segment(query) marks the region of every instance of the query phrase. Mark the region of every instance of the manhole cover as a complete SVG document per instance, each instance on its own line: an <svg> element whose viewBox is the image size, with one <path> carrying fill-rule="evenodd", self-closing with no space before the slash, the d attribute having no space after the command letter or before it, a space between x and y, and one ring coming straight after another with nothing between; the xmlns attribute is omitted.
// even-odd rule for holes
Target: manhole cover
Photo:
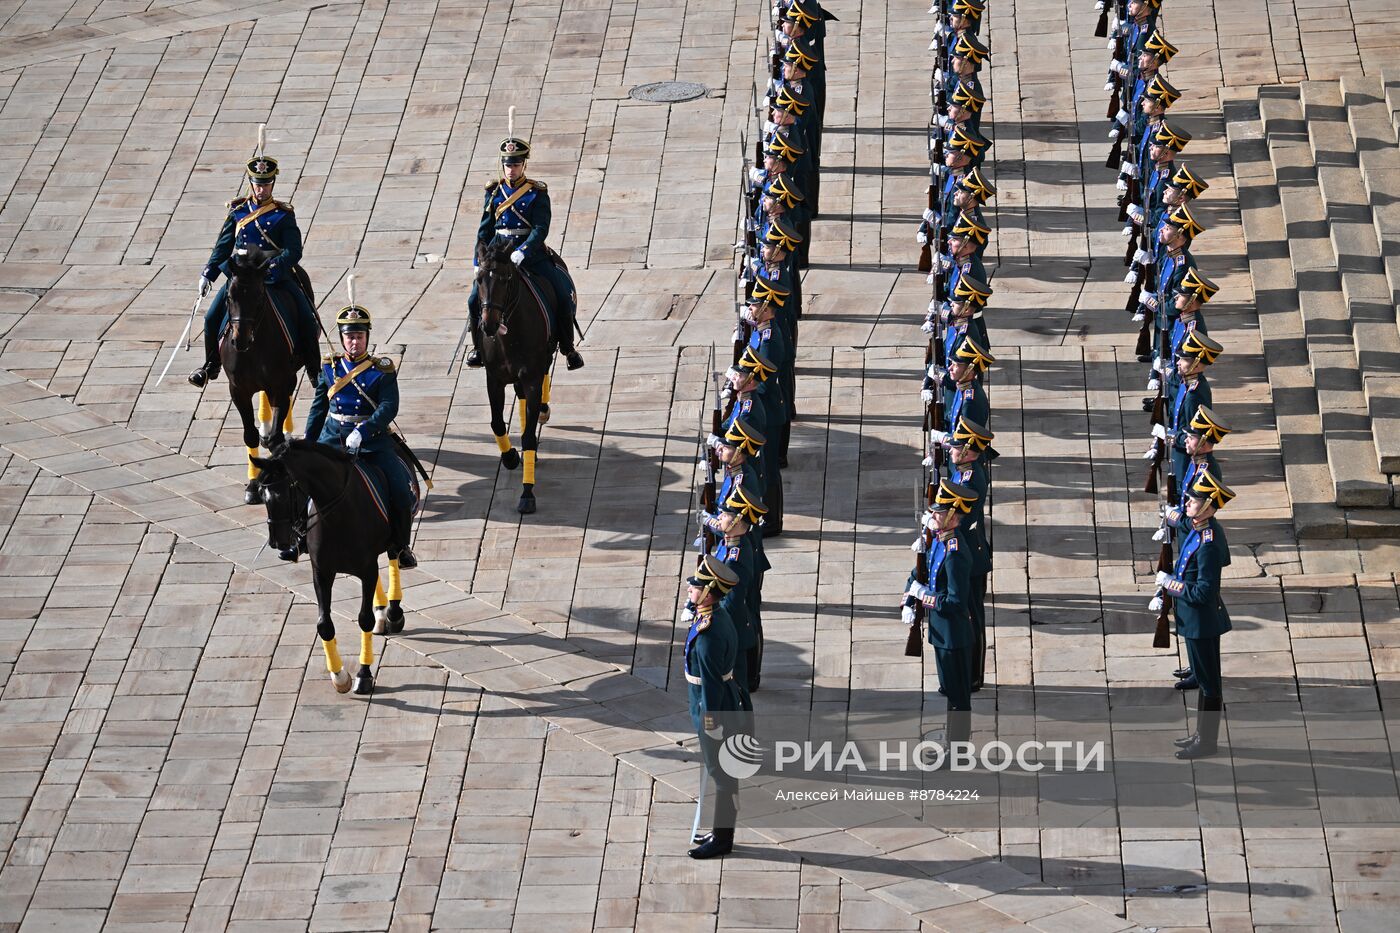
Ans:
<svg viewBox="0 0 1400 933"><path fill-rule="evenodd" d="M705 85L691 82L667 81L644 84L634 87L629 92L629 96L635 99L652 102L674 103L692 100L705 96L710 91Z"/></svg>

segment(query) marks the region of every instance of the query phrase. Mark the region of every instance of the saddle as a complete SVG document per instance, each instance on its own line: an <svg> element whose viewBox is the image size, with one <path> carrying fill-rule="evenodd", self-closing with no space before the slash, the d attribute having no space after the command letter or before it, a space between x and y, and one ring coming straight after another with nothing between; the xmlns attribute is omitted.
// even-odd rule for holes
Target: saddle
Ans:
<svg viewBox="0 0 1400 933"><path fill-rule="evenodd" d="M383 471L370 462L356 458L355 465L382 516L387 523L391 521L388 505L388 480ZM403 465L409 480L409 486L413 499L411 514L416 515L422 504L422 489L418 481L418 477L414 470L414 463L404 457L401 451L396 448L395 453Z"/></svg>

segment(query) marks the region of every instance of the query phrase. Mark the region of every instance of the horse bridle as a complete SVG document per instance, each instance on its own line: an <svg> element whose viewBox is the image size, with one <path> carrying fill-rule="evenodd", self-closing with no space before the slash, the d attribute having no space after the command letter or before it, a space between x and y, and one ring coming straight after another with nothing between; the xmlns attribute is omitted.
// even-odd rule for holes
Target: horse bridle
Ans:
<svg viewBox="0 0 1400 933"><path fill-rule="evenodd" d="M245 318L240 314L235 314L234 310L241 310L230 301L230 307L228 331L233 342L234 348L242 352L249 350L254 345L258 324L262 321L265 309L259 306L259 313L254 317L247 319L247 343L240 345L240 335L244 333L241 327L245 322ZM238 265L240 272L249 271L255 272L260 271L260 267L255 266L251 267ZM247 255L246 250L240 250L239 255Z"/></svg>
<svg viewBox="0 0 1400 933"><path fill-rule="evenodd" d="M292 506L289 510L291 517L280 519L272 519L270 512L266 521L269 531L269 539L273 540L272 532L277 528L285 525L289 526L295 537L305 537L320 519L323 513L332 509L341 503L347 497L356 469L352 463L346 473L345 483L339 493L324 506L318 506L314 521L306 517L303 509L299 515L296 506L296 492L305 495L308 504L314 501L309 493L290 472L286 472L288 490L292 495Z"/></svg>
<svg viewBox="0 0 1400 933"><path fill-rule="evenodd" d="M501 287L507 291L505 304L486 298L484 287L481 300L484 323L486 312L496 310L498 317L498 332L508 332L508 322L517 303L516 298L520 284L519 277L523 274L512 265L509 270L516 274L501 276L508 281L501 283ZM497 266L501 264L499 260L493 260L489 270L483 269L487 274L482 277L488 282L496 278L494 272Z"/></svg>

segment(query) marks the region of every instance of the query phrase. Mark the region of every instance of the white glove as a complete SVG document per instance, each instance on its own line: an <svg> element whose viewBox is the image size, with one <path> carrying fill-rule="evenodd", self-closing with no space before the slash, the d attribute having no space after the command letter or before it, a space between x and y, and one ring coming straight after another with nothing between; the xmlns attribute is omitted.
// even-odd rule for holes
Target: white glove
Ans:
<svg viewBox="0 0 1400 933"><path fill-rule="evenodd" d="M771 121L765 121L763 125L763 132L765 136L769 135L775 132L777 128L775 123Z"/></svg>
<svg viewBox="0 0 1400 933"><path fill-rule="evenodd" d="M932 209L926 209L921 216L923 220L928 223L932 223L937 220L938 216L936 212Z"/></svg>
<svg viewBox="0 0 1400 933"><path fill-rule="evenodd" d="M910 548L913 553L917 554L921 554L925 552L925 548L923 534L918 534L911 544Z"/></svg>
<svg viewBox="0 0 1400 933"><path fill-rule="evenodd" d="M1126 213L1140 224L1144 216L1144 211L1142 207L1136 204L1132 204L1127 207Z"/></svg>
<svg viewBox="0 0 1400 933"><path fill-rule="evenodd" d="M1140 167L1135 163L1131 163L1126 166L1124 170L1129 176L1136 179L1140 177Z"/></svg>
<svg viewBox="0 0 1400 933"><path fill-rule="evenodd" d="M943 373L938 367L936 363L931 363L926 370L927 377L936 381L941 380Z"/></svg>
<svg viewBox="0 0 1400 933"><path fill-rule="evenodd" d="M916 622L916 613L914 607L910 606L904 606L901 611L901 621L907 626L913 626Z"/></svg>
<svg viewBox="0 0 1400 933"><path fill-rule="evenodd" d="M1110 141L1114 141L1118 140L1121 134L1120 128L1116 125L1108 132L1108 137Z"/></svg>
<svg viewBox="0 0 1400 933"><path fill-rule="evenodd" d="M930 592L927 586L916 581L912 581L906 591L906 595L913 596L919 599L923 599Z"/></svg>
<svg viewBox="0 0 1400 933"><path fill-rule="evenodd" d="M1095 4L1095 12L1101 12L1105 9L1105 4L1104 0L1098 0Z"/></svg>
<svg viewBox="0 0 1400 933"><path fill-rule="evenodd" d="M522 250L516 248L510 255L511 261L517 266L521 265L525 259L525 255Z"/></svg>
<svg viewBox="0 0 1400 933"><path fill-rule="evenodd" d="M742 340L743 336L740 328L736 327L733 332L731 336L731 341L736 343Z"/></svg>
<svg viewBox="0 0 1400 933"><path fill-rule="evenodd" d="M1136 284L1139 278L1139 274L1136 269L1128 271L1123 280L1125 284Z"/></svg>
<svg viewBox="0 0 1400 933"><path fill-rule="evenodd" d="M1126 63L1118 60L1112 60L1109 70L1121 77L1126 77L1128 69Z"/></svg>
<svg viewBox="0 0 1400 933"><path fill-rule="evenodd" d="M925 456L922 461L922 466L926 469L934 467L934 460L932 456Z"/></svg>
<svg viewBox="0 0 1400 933"><path fill-rule="evenodd" d="M1158 588L1165 588L1168 583L1174 580L1172 575L1164 571L1157 571L1155 578L1155 583Z"/></svg>
<svg viewBox="0 0 1400 933"><path fill-rule="evenodd" d="M1165 426L1160 423L1154 423L1152 426L1151 435L1154 437L1165 441L1167 432Z"/></svg>
<svg viewBox="0 0 1400 933"><path fill-rule="evenodd" d="M711 448L716 448L719 444L721 439L715 433L708 433L706 440L706 445Z"/></svg>
<svg viewBox="0 0 1400 933"><path fill-rule="evenodd" d="M1150 309L1156 311L1158 304L1158 298L1154 295L1150 295L1143 297L1141 303Z"/></svg>
<svg viewBox="0 0 1400 933"><path fill-rule="evenodd" d="M1121 125L1126 126L1128 122L1128 113L1126 109L1120 109L1114 118L1116 122Z"/></svg>
<svg viewBox="0 0 1400 933"><path fill-rule="evenodd" d="M1161 390L1161 380L1155 376L1148 381L1147 387L1147 391L1154 392Z"/></svg>
<svg viewBox="0 0 1400 933"><path fill-rule="evenodd" d="M1153 596L1148 605L1149 610L1153 612L1159 612L1163 609L1164 603L1163 597L1159 594Z"/></svg>
<svg viewBox="0 0 1400 933"><path fill-rule="evenodd" d="M931 336L935 333L936 327L935 322L931 319L926 319L919 329L924 333Z"/></svg>
<svg viewBox="0 0 1400 933"><path fill-rule="evenodd" d="M1132 262L1143 265L1148 257L1146 251L1142 249L1137 249L1132 258Z"/></svg>
<svg viewBox="0 0 1400 933"><path fill-rule="evenodd" d="M1147 460L1155 459L1154 458L1156 454L1157 445L1155 443L1149 446L1142 456L1142 459Z"/></svg>
<svg viewBox="0 0 1400 933"><path fill-rule="evenodd" d="M1141 322L1147 319L1145 315L1140 309L1134 313L1132 317L1132 322Z"/></svg>
<svg viewBox="0 0 1400 933"><path fill-rule="evenodd" d="M347 437L345 441L345 446L348 451L352 453L357 453L362 446L363 438L359 429L355 428Z"/></svg>
<svg viewBox="0 0 1400 933"><path fill-rule="evenodd" d="M1116 190L1122 192L1126 192L1128 188L1128 184L1126 178L1120 176L1116 183Z"/></svg>
<svg viewBox="0 0 1400 933"><path fill-rule="evenodd" d="M937 271L933 272L930 272L926 278L926 283L931 286L936 284L937 278Z"/></svg>
<svg viewBox="0 0 1400 933"><path fill-rule="evenodd" d="M948 432L940 430L933 430L929 432L931 443L942 446L947 443L949 437Z"/></svg>
<svg viewBox="0 0 1400 933"><path fill-rule="evenodd" d="M925 404L931 404L934 399L934 394L932 389L923 389L920 394L921 401Z"/></svg>
<svg viewBox="0 0 1400 933"><path fill-rule="evenodd" d="M947 256L939 256L939 267L941 271L947 272L953 265L951 258Z"/></svg>
<svg viewBox="0 0 1400 933"><path fill-rule="evenodd" d="M936 84L943 84L944 78L941 68L936 68L933 77Z"/></svg>
<svg viewBox="0 0 1400 933"><path fill-rule="evenodd" d="M1110 92L1114 90L1114 83L1111 78L1105 83L1103 90Z"/></svg>
<svg viewBox="0 0 1400 933"><path fill-rule="evenodd" d="M1168 529L1165 525L1161 525L1153 535L1152 540L1158 543L1165 543L1169 537L1169 533Z"/></svg>
<svg viewBox="0 0 1400 933"><path fill-rule="evenodd" d="M198 289L198 295L201 299L207 296L212 287L212 282L202 274L199 276Z"/></svg>
<svg viewBox="0 0 1400 933"><path fill-rule="evenodd" d="M695 615L693 610L687 605L683 610L681 616L681 621L687 623L693 621Z"/></svg>
<svg viewBox="0 0 1400 933"><path fill-rule="evenodd" d="M750 170L750 180L752 184L757 185L762 184L766 175L766 170L760 167L755 167Z"/></svg>
<svg viewBox="0 0 1400 933"><path fill-rule="evenodd" d="M916 242L921 246L927 245L929 241L926 233L921 227L916 234Z"/></svg>

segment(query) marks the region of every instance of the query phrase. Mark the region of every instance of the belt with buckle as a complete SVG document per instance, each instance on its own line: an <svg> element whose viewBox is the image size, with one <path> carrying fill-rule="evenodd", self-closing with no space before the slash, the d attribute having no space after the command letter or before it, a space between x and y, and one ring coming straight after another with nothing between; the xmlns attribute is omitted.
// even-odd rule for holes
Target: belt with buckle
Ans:
<svg viewBox="0 0 1400 933"><path fill-rule="evenodd" d="M368 416L351 415L347 415L331 412L328 416L339 422L359 424L364 422Z"/></svg>
<svg viewBox="0 0 1400 933"><path fill-rule="evenodd" d="M530 228L514 227L516 228L496 228L496 235L513 236L528 236L531 231Z"/></svg>
<svg viewBox="0 0 1400 933"><path fill-rule="evenodd" d="M689 683L697 685L703 685L704 681L701 677L685 672L685 678ZM733 671L727 672L729 673L724 674L722 679L726 681L733 681Z"/></svg>

